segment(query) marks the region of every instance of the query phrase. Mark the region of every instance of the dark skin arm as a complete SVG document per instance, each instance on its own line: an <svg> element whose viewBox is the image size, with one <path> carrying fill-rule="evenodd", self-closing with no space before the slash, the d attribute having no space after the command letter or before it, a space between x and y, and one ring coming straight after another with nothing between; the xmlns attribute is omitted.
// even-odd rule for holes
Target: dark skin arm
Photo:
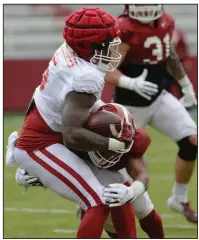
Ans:
<svg viewBox="0 0 199 240"><path fill-rule="evenodd" d="M82 151L104 151L108 150L109 138L100 135L90 131L84 128L85 124L89 117L91 108L94 104L96 100L94 95L85 93L80 93L73 91L66 96L62 117L62 123L63 127L62 131L64 144L68 147L75 150Z"/></svg>
<svg viewBox="0 0 199 240"><path fill-rule="evenodd" d="M173 76L173 78L177 81L181 80L186 74L186 73L183 66L182 65L180 61L180 59L177 53L176 52L174 45L171 42L171 53L167 60L167 69L169 73Z"/></svg>
<svg viewBox="0 0 199 240"><path fill-rule="evenodd" d="M148 188L148 175L146 162L144 156L140 156L142 157L134 159L133 158L128 161L128 165L127 165L126 169L130 177L133 178L134 181L141 181L145 186L146 191Z"/></svg>

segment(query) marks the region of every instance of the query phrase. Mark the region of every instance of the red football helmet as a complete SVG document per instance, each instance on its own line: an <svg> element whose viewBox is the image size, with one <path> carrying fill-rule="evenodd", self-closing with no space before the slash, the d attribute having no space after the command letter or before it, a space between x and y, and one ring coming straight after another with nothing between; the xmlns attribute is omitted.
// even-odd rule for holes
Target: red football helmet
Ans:
<svg viewBox="0 0 199 240"><path fill-rule="evenodd" d="M64 30L63 35L66 42L77 54L80 57L98 66L102 69L108 71L112 71L116 69L120 61L121 57L118 51L118 47L121 42L120 37L119 39L120 32L119 28L114 18L103 10L99 8L83 8L73 13L66 18Z"/></svg>
<svg viewBox="0 0 199 240"><path fill-rule="evenodd" d="M133 5L129 4L130 5L126 4L125 7L125 12L127 12L130 17L139 21L146 24L151 22L161 17L162 16L162 12L163 8L161 4L148 4L150 5L142 4L138 4Z"/></svg>
<svg viewBox="0 0 199 240"><path fill-rule="evenodd" d="M111 130L116 139L120 140L121 141L129 139L128 140L129 144L127 148L122 151L121 150L115 151L114 152L116 153L111 153L114 151L110 151L110 153L107 157L107 154L103 152L102 153L98 151L89 151L88 153L92 162L98 167L103 168L109 168L116 164L121 158L123 154L129 152L132 146L133 146L134 141L133 139L135 135L136 129L135 123L133 118L129 111L126 108L119 104L113 103L109 103L105 105L104 105L97 110L100 111L104 110L109 111L120 116L123 120L121 124L121 130L119 133L115 128L111 129ZM124 132L124 128L126 128L126 136L123 136Z"/></svg>

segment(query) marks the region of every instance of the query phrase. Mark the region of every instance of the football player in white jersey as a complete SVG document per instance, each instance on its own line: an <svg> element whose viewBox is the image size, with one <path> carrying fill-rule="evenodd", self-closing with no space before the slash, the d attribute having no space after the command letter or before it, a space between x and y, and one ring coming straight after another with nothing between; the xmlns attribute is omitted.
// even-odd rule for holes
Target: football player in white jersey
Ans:
<svg viewBox="0 0 199 240"><path fill-rule="evenodd" d="M26 115L20 136L18 137L16 132L9 137L8 144L8 149L6 161L8 165L16 164L38 178L42 184L59 195L75 202L86 212L78 229L77 238L100 238L103 230L104 224L108 216L110 209L107 205L106 199L103 195L103 191L104 187L95 176L91 168L85 161L71 151L73 150L86 151L105 151L110 150L122 153L129 151L128 147L133 141L131 137L135 135L133 127L122 127L121 139L109 138L99 135L84 128L84 126L95 104L99 99L104 86L104 76L107 71L113 71L117 66L121 57L117 50L121 41L119 37L120 32L114 18L100 8L92 8L88 9L81 9L68 16L66 20L63 34L65 41L56 52L43 75L43 79L41 85L36 89ZM102 179L104 174L107 180L107 184L114 183L124 183L125 180L120 172L117 171L99 170ZM134 217L130 202L118 208L118 211L124 212L124 207L131 221ZM119 236L126 238L135 238L134 226L130 220L128 228L130 230L123 235L118 232Z"/></svg>

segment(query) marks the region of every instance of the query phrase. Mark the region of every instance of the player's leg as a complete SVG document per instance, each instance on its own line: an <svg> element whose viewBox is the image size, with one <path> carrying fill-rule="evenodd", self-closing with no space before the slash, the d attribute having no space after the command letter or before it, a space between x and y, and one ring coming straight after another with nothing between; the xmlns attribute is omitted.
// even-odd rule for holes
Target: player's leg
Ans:
<svg viewBox="0 0 199 240"><path fill-rule="evenodd" d="M143 195L136 199L132 202L132 206L134 210L135 214L139 221L140 226L145 233L152 239L156 239L156 238L160 239L164 238L164 231L161 217L160 216L155 209L153 204L149 196L148 192L145 192ZM128 175L125 169L121 170L123 173L124 174L128 176ZM129 182L131 182L133 180L129 178ZM130 183L125 183L128 184Z"/></svg>
<svg viewBox="0 0 199 240"><path fill-rule="evenodd" d="M156 238L160 239L164 238L164 231L161 218L154 208L154 207L151 201L147 192L144 195L138 198L132 203L132 207L134 210L135 214L139 221L141 227L144 232L152 239L156 239ZM105 230L110 237L113 238L119 238L111 219L110 214L105 224Z"/></svg>
<svg viewBox="0 0 199 240"><path fill-rule="evenodd" d="M111 219L111 222L114 227L115 230L118 234L118 238L136 238L136 226L134 214L133 209L131 205L131 203L118 207L116 207L110 208L110 215L109 219ZM100 183L100 184L104 186L108 186L108 184L115 183L126 183L127 179L127 176L126 176L121 173L117 171L110 171L106 169L100 170L95 166L91 163L87 163L91 169L93 173Z"/></svg>
<svg viewBox="0 0 199 240"><path fill-rule="evenodd" d="M102 195L103 187L95 177L90 169L85 163L84 161L74 154L61 144L56 144L39 151L27 152L16 148L14 152L14 157L18 165L30 173L38 177L42 184L59 195L63 197L71 200L77 203L85 210L85 214L78 229L77 236L79 238L100 238L102 233L104 224L108 216L109 210L104 204L104 200Z"/></svg>
<svg viewBox="0 0 199 240"><path fill-rule="evenodd" d="M154 208L154 207L149 197L148 193L145 193L145 194L134 201L131 208L134 209L135 214L136 216L139 220L141 228L147 233L150 238L164 238L164 232L161 219L159 215ZM116 232L115 227L112 222L112 220L110 216L109 216L107 220L105 225L105 229L108 235L112 238L119 238ZM122 172L121 179L117 179L118 175L112 176L112 181L115 182L119 181L124 183L127 185L129 184L128 181L130 178L125 169L120 170L121 174ZM106 185L107 179L106 179L108 174L104 175L106 176L101 176L100 172L97 172L93 171L95 175L98 179L102 185ZM134 224L134 218L132 218L131 224ZM126 212L129 213L129 210Z"/></svg>
<svg viewBox="0 0 199 240"><path fill-rule="evenodd" d="M169 208L178 212L184 215L187 219L189 221L196 223L197 221L197 216L194 212L190 207L188 200L188 184L191 178L195 164L197 153L197 126L181 103L173 96L170 93L166 92L161 96L160 106L154 115L150 125L160 132L166 135L172 139L176 142L179 148L178 155L176 159L175 170L175 181L173 189L173 195L169 198L168 203Z"/></svg>
<svg viewBox="0 0 199 240"><path fill-rule="evenodd" d="M140 225L143 231L152 239L160 239L164 238L164 231L162 221L160 216L156 211L152 202L147 192L146 191L143 195L133 201L132 205L136 216L139 220Z"/></svg>

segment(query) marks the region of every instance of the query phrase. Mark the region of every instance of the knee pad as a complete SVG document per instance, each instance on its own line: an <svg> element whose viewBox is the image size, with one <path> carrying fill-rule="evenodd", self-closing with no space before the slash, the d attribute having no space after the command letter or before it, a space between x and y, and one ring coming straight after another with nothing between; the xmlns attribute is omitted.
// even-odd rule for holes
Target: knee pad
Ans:
<svg viewBox="0 0 199 240"><path fill-rule="evenodd" d="M178 146L179 146L179 150L178 155L182 160L187 161L192 161L196 160L197 152L197 147L198 149L197 145L193 144L190 140L190 137L186 137L177 142Z"/></svg>

